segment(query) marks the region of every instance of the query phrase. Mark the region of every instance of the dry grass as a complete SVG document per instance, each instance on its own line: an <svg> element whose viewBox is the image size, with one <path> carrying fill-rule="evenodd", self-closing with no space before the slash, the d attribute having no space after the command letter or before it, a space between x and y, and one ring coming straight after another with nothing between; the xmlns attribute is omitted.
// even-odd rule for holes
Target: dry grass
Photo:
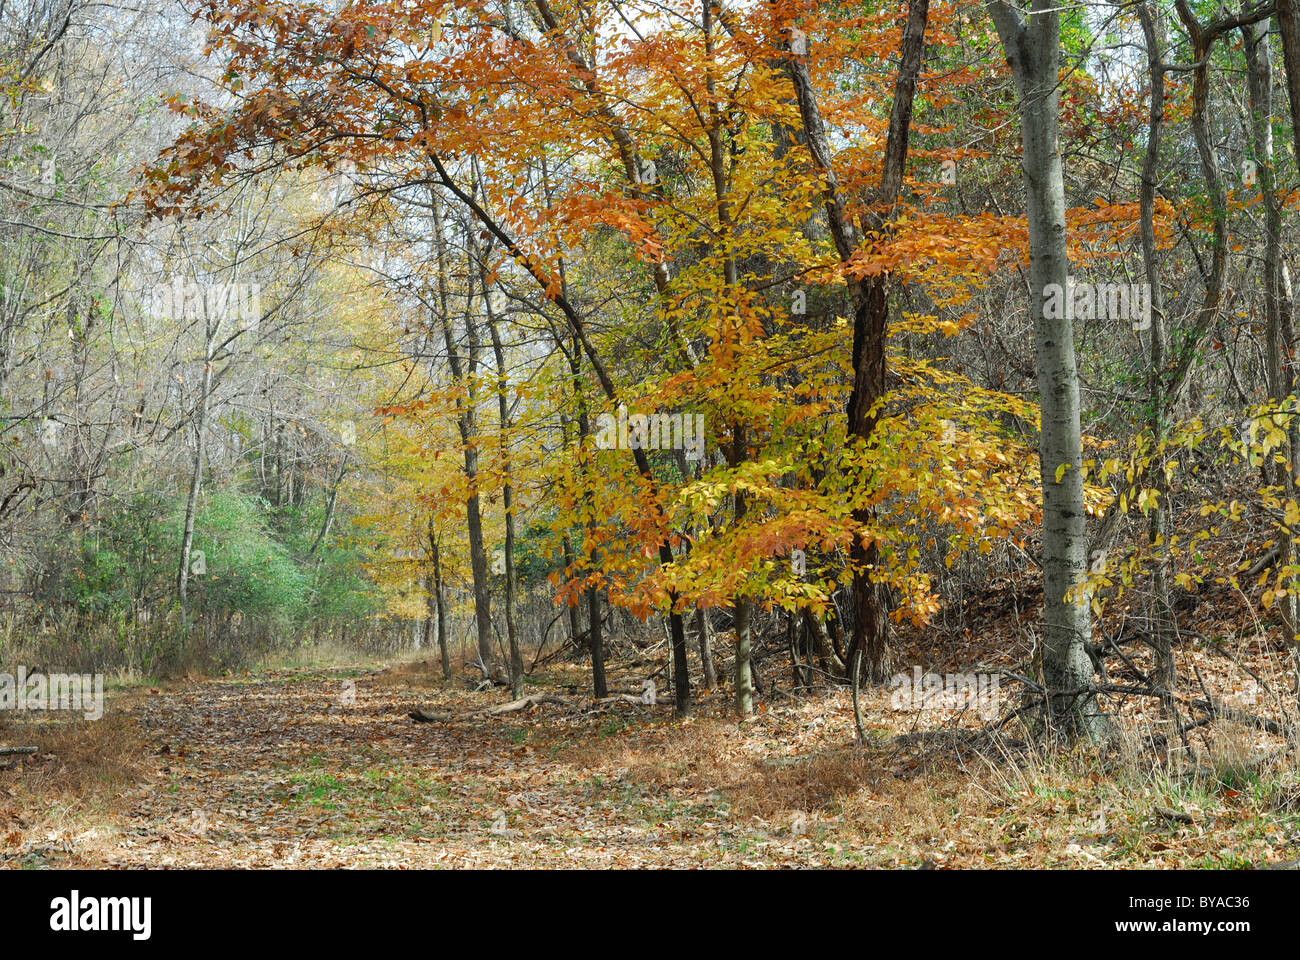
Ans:
<svg viewBox="0 0 1300 960"><path fill-rule="evenodd" d="M1199 736L1192 756L1153 754L1149 745L1154 726L1127 723L1119 743L1105 748L987 750L979 754L920 743L901 744L891 736L906 732L912 717L875 710L872 719L896 725L868 746L854 744L846 723L836 721L836 696L811 699L791 712L800 719L770 715L742 725L715 709L688 722L636 727L606 737L571 737L557 758L589 775L617 776L637 784L644 794L713 795L726 805L735 820L814 844L804 855L828 850L826 862L839 865L1005 867L1226 867L1259 866L1300 858L1300 785L1285 744L1261 745L1258 731L1221 721ZM830 715L809 732L808 715ZM1176 810L1191 819L1170 819L1160 811Z"/></svg>
<svg viewBox="0 0 1300 960"><path fill-rule="evenodd" d="M96 722L77 719L25 725L28 729L16 729L12 736L41 747L34 758L14 771L22 790L34 798L74 800L94 804L113 794L125 785L135 783L147 750L131 714L115 712Z"/></svg>
<svg viewBox="0 0 1300 960"><path fill-rule="evenodd" d="M122 795L143 780L150 753L128 704L139 698L137 693L118 698L114 709L99 720L63 716L11 719L0 727L0 742L39 746L38 754L22 757L0 772L0 862L23 867L30 856L44 857L42 851L76 833L85 843L111 832ZM76 857L68 862L69 866L82 865Z"/></svg>

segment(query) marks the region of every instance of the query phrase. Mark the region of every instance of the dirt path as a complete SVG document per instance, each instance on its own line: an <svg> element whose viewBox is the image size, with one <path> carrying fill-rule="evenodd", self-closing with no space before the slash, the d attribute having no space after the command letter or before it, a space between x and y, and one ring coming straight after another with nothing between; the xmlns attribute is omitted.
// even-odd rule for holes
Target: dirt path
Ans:
<svg viewBox="0 0 1300 960"><path fill-rule="evenodd" d="M426 677L356 671L265 673L254 678L208 681L152 695L133 711L155 761L146 783L121 797L120 826L74 851L80 865L117 867L686 866L829 862L825 850L798 825L736 824L722 791L634 781L624 765L628 724L653 738L667 708L645 711L631 705L585 721L582 730L596 745L573 758L574 729L546 713L441 724L414 724L406 714L416 706L451 711L497 702L499 695L430 689Z"/></svg>
<svg viewBox="0 0 1300 960"><path fill-rule="evenodd" d="M537 678L568 705L541 705L526 713L417 724L407 716L414 707L450 715L505 702L503 691L471 692L463 682L434 683L429 664L382 670L351 668L277 670L130 693L111 703L104 720L25 728L22 742L42 743L41 755L24 769L0 772L0 867L397 867L1024 866L1077 867L1261 866L1294 861L1300 848L1300 803L1292 774L1278 781L1234 765L1218 778L1164 780L1135 769L1109 781L1093 764L1068 758L1018 769L971 758L935 766L897 746L916 716L891 710L887 691L875 691L866 705L873 746L855 745L850 702L843 692L777 700L743 725L730 715L722 693L703 698L691 719L674 720L670 705L592 704L582 666L559 667ZM630 668L613 679L615 689L636 688L637 676ZM1159 806L1186 812L1181 819L1159 814Z"/></svg>

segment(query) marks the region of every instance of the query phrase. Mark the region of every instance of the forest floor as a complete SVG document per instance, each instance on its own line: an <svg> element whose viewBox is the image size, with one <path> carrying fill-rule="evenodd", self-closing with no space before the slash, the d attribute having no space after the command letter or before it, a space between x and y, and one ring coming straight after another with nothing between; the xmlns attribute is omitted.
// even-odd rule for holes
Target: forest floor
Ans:
<svg viewBox="0 0 1300 960"><path fill-rule="evenodd" d="M990 756L944 749L942 740L912 734L919 715L893 709L887 690L866 697L868 744L856 744L850 695L842 689L766 698L762 712L743 724L728 713L725 693L706 695L690 719L674 719L670 703L592 702L585 664L558 664L539 672L528 693L551 692L562 700L510 714L416 724L408 714L416 708L450 715L506 702L505 690L475 691L462 679L443 682L431 662L411 661L380 667L337 663L265 668L219 678L189 678L117 693L100 721L8 719L0 741L38 743L42 752L0 772L0 865L11 867L702 867L835 866L924 867L1265 867L1300 860L1300 787L1281 741L1220 721L1191 758L1161 763L1147 753ZM611 689L634 692L645 667L613 664ZM1224 658L1199 655L1202 677ZM954 713L949 727L971 726L967 716Z"/></svg>

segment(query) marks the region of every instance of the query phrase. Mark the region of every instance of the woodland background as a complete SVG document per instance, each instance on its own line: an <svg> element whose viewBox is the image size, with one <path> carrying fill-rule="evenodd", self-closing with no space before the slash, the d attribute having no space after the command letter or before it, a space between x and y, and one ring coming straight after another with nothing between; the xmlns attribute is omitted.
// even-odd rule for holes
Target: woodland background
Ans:
<svg viewBox="0 0 1300 960"><path fill-rule="evenodd" d="M1101 743L1123 730L1150 756L1212 757L1227 738L1288 783L1300 678L1295 326L1292 282L1300 136L1300 25L1290 1L979 4L544 0L306 3L217 0L105 7L89 0L0 1L0 664L143 678L228 674L324 648L349 648L371 661L430 656L423 672L472 716L494 685L511 687L510 711L649 705L653 686L675 714L755 715L791 701L839 703L856 673L857 738L866 737L902 674L933 669L998 675L1006 698L995 722L948 710L933 713L949 740L1017 750L1049 733ZM619 411L703 416L705 451L603 449L596 424ZM1151 309L1140 321L1083 299L1065 319L1044 308L1051 286L1146 291Z"/></svg>

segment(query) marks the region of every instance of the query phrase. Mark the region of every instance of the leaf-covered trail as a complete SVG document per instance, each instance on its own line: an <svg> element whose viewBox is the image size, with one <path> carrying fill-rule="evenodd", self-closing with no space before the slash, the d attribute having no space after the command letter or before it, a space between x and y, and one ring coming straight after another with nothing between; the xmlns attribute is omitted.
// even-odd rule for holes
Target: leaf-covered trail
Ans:
<svg viewBox="0 0 1300 960"><path fill-rule="evenodd" d="M427 724L414 724L406 714L416 706L458 710L494 702L499 693L475 694L430 686L426 677L356 671L266 673L253 678L210 680L151 695L134 711L142 731L156 755L156 769L143 787L123 798L123 826L99 844L89 866L243 866L652 866L828 862L827 852L799 825L736 824L721 790L637 783L619 763L619 749L598 752L579 764L563 758L574 731L545 707L526 716ZM652 729L668 719L667 706L647 710L625 703L614 711L580 721L596 741L625 738L629 721Z"/></svg>
<svg viewBox="0 0 1300 960"><path fill-rule="evenodd" d="M0 773L0 867L597 867L660 866L1101 867L1262 866L1295 861L1300 847L1300 791L1292 774L1276 782L1263 766L1254 788L1240 759L1216 775L1213 758L1194 778L1153 776L1147 767L1104 768L1084 754L1014 765L969 755L951 758L911 733L923 716L893 709L887 689L871 690L864 704L870 745L856 745L850 698L841 689L800 697L770 695L758 715L740 724L720 692L698 695L695 714L677 721L670 704L592 703L585 666L577 663L539 670L530 691L556 695L528 712L416 724L410 710L457 715L506 702L504 690L472 692L463 681L434 682L432 665L282 669L129 691L111 700L103 721L33 719L7 734L41 746L38 756ZM1226 728L1224 747L1272 757L1277 747ZM637 690L644 667L612 664L611 689ZM1160 808L1184 812L1173 821Z"/></svg>

